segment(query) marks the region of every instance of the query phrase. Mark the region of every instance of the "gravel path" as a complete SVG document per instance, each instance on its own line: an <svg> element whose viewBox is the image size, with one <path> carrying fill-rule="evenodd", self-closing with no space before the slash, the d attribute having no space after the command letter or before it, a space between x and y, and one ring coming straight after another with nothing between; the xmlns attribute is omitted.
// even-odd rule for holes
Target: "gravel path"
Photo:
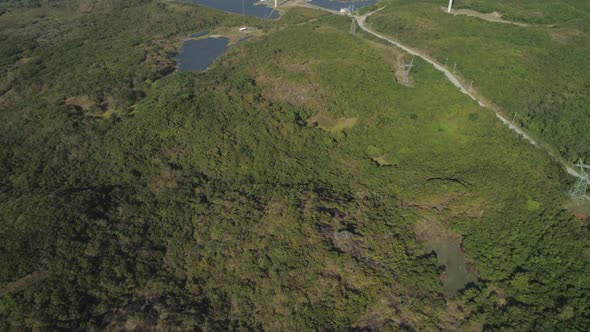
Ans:
<svg viewBox="0 0 590 332"><path fill-rule="evenodd" d="M479 18L483 20L495 23L499 23L510 24L523 27L529 27L529 24L502 19L501 13L495 12L486 14L471 10L467 9L452 9L451 13L448 12L446 7L441 7L441 10L446 13L457 16L457 15L461 15Z"/></svg>

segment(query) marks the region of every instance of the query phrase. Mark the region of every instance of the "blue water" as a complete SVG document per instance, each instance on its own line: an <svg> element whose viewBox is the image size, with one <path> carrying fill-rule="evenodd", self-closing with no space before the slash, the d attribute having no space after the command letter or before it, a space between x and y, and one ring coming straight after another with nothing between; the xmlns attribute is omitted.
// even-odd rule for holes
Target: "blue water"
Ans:
<svg viewBox="0 0 590 332"><path fill-rule="evenodd" d="M227 50L229 39L224 37L219 37L217 38L208 38L197 40L188 40L184 43L180 53L176 59L179 63L178 70L182 72L189 71L198 71L207 69L217 57Z"/></svg>
<svg viewBox="0 0 590 332"><path fill-rule="evenodd" d="M321 7L334 10L339 10L342 8L349 8L350 6L354 6L354 9L359 9L363 7L372 5L378 2L378 0L369 0L349 2L344 2L328 0L311 0L310 4Z"/></svg>
<svg viewBox="0 0 590 332"><path fill-rule="evenodd" d="M208 38L197 40L190 40L186 41L176 59L179 63L179 71L187 71L204 70L208 68L218 56L228 49L228 39L224 37L218 38ZM187 0L190 2L205 6L211 7L228 12L242 14L242 0ZM244 14L264 19L274 19L279 17L278 12L269 7L262 5L253 5L258 0L244 0ZM338 10L352 6L356 9L374 4L379 0L367 0L351 2L345 2L326 0L312 0L310 3L317 6L334 10ZM189 36L192 38L197 38L208 34L208 31L203 31ZM248 37L239 40L242 42L248 39ZM275 0L266 0L271 2ZM284 0L278 2L284 2Z"/></svg>
<svg viewBox="0 0 590 332"><path fill-rule="evenodd" d="M261 18L266 20L279 18L279 13L272 8L264 5L253 5L258 0L244 0L244 14L250 16ZM222 10L228 12L242 14L242 0L186 0L189 2ZM352 5L356 9L374 4L378 2L378 0L365 0L350 2L344 2L328 0L312 0L310 4L329 9L335 10L339 10L342 8L348 8ZM265 0L271 5L274 3L274 0ZM286 0L279 0L279 6Z"/></svg>
<svg viewBox="0 0 590 332"><path fill-rule="evenodd" d="M195 3L201 5L218 9L224 11L234 13L242 14L242 0L187 0L188 2ZM250 16L256 17L264 19L275 19L279 17L279 13L271 8L267 6L263 5L253 5L258 0L244 0L244 14ZM274 4L274 0L266 0L269 1L273 1Z"/></svg>

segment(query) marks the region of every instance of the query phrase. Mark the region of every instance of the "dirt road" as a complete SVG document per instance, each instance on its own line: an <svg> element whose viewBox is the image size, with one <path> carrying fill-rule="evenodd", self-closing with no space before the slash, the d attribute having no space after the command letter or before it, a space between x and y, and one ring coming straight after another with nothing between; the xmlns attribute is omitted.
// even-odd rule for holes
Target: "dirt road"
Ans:
<svg viewBox="0 0 590 332"><path fill-rule="evenodd" d="M503 19L501 14L497 12L488 13L486 14L471 10L467 9L453 9L450 14L448 12L446 7L441 7L441 10L445 13L457 16L457 15L461 15L479 18L490 22L497 23L510 24L523 27L529 27L529 24L519 22L511 21Z"/></svg>
<svg viewBox="0 0 590 332"><path fill-rule="evenodd" d="M37 271L34 272L19 279L15 281L8 283L4 287L0 288L0 298L5 296L11 293L16 292L20 290L36 283L42 280L45 276L44 274Z"/></svg>

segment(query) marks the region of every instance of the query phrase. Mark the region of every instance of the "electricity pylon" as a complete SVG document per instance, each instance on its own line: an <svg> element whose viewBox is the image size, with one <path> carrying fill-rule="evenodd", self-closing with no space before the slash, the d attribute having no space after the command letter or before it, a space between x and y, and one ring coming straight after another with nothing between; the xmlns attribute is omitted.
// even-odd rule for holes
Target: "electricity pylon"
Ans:
<svg viewBox="0 0 590 332"><path fill-rule="evenodd" d="M590 165L585 165L580 158L577 165L580 169L580 175L577 181L572 188L569 193L572 198L578 205L582 205L585 199L587 189L590 179L590 172L587 172L587 170L590 170Z"/></svg>
<svg viewBox="0 0 590 332"><path fill-rule="evenodd" d="M355 35L356 33L356 21L354 17L354 16L351 15L351 19L350 34Z"/></svg>
<svg viewBox="0 0 590 332"><path fill-rule="evenodd" d="M402 80L404 84L408 84L409 80L409 75L412 67L414 66L413 63L414 58L412 58L411 63L407 64L406 65L402 59L402 61L401 70L402 68L402 73L403 75Z"/></svg>

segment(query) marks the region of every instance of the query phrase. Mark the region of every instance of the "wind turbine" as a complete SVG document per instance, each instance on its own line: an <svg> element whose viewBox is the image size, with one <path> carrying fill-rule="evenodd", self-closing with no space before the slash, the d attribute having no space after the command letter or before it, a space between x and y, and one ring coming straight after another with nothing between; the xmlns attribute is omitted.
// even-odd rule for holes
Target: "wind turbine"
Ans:
<svg viewBox="0 0 590 332"><path fill-rule="evenodd" d="M448 9L448 13L451 13L452 6L453 2L453 0L449 0Z"/></svg>
<svg viewBox="0 0 590 332"><path fill-rule="evenodd" d="M244 0L242 0L242 13L243 25L239 30L242 32L247 31L247 29L245 20L245 11Z"/></svg>

